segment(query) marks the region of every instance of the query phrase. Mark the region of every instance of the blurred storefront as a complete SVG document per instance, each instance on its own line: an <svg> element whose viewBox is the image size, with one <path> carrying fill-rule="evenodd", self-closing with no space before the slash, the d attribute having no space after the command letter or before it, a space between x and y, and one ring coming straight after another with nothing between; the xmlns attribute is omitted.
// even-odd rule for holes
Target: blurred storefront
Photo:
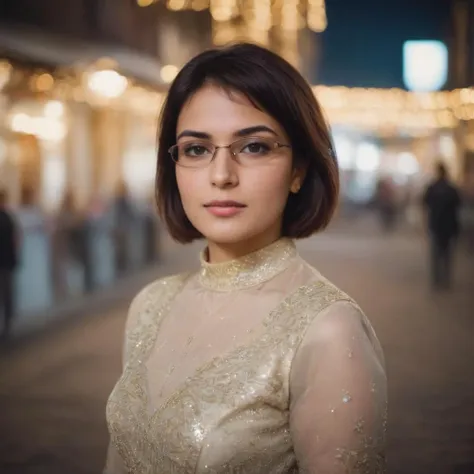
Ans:
<svg viewBox="0 0 474 474"><path fill-rule="evenodd" d="M99 66L80 74L56 76L47 72L10 65L10 73L15 79L3 88L2 106L6 118L2 132L2 177L17 203L23 187L33 187L38 194L39 202L49 212L58 208L64 190L71 188L82 207L98 192L104 199L112 197L118 183L125 181L138 199L145 200L152 194L156 151L156 128L158 112L166 91L144 86L117 71L110 62L105 67ZM354 89L317 86L313 89L321 102L334 131L334 138L345 180L357 177L361 184L351 190L362 186L367 193L371 187L366 185L381 175L390 175L399 183L425 179L431 172L436 161L443 160L456 180L460 182L464 179L472 145L472 122L474 118L474 90L469 88L428 93L414 93L398 90Z"/></svg>
<svg viewBox="0 0 474 474"><path fill-rule="evenodd" d="M120 277L155 261L158 254L157 221L150 204L154 180L156 120L163 94L120 73L115 62L109 60L97 62L87 68L50 68L13 60L2 60L0 68L3 85L0 94L2 121L0 127L0 185L8 190L22 236L21 265L15 279L19 311L24 315L44 310L59 301L111 285ZM73 199L67 203L68 195Z"/></svg>
<svg viewBox="0 0 474 474"><path fill-rule="evenodd" d="M51 12L61 12L73 33L74 40L64 37L65 29L44 11L31 16L30 20L57 33L50 35L20 26L0 26L0 39L7 55L2 63L3 71L2 104L5 120L2 135L8 158L3 160L3 181L7 182L15 204L19 204L22 188L33 188L39 205L48 212L57 212L65 190L71 190L80 208L87 207L93 199L111 199L119 183L125 182L135 198L146 202L152 194L156 151L156 127L158 112L168 85L172 81L180 67L191 57L212 44L220 45L236 39L254 41L272 48L305 72L309 79L317 61L317 33L323 31L327 24L324 0L288 1L183 0L122 2L100 1L93 8L86 2L75 2L73 17L55 0L46 0ZM8 2L7 13L14 18L23 18L22 8L34 8L32 0ZM151 49L150 34L155 29L156 44ZM144 53L128 50L126 45L142 48Z"/></svg>
<svg viewBox="0 0 474 474"><path fill-rule="evenodd" d="M410 187L410 192L417 193L431 177L437 162L441 161L445 163L452 177L460 184L465 180L469 145L468 130L474 119L474 89L468 88L437 92L415 93L397 89L359 89L316 87L315 92L321 101L334 130L334 139L341 166L345 193L347 198L361 201L368 200L380 177L389 177L401 188Z"/></svg>
<svg viewBox="0 0 474 474"><path fill-rule="evenodd" d="M0 66L9 71L10 78L1 91L1 106L4 119L0 127L0 180L2 185L7 187L14 204L20 204L22 189L34 190L39 205L47 212L57 212L66 189L72 191L80 207L85 207L92 198L99 193L104 199L111 199L119 182L125 180L137 198L144 198L152 191L155 150L156 118L162 97L160 93L133 85L131 80L108 66L99 68L76 75L66 74L64 70L59 74L3 61Z"/></svg>
<svg viewBox="0 0 474 474"><path fill-rule="evenodd" d="M6 118L2 132L2 178L18 203L22 187L34 188L42 207L49 211L57 210L65 189L72 189L80 206L85 206L98 193L104 200L112 197L118 183L125 181L134 197L145 202L152 195L156 150L156 130L158 111L166 93L165 88L147 87L117 70L114 63L104 61L85 71L56 74L9 64L11 80L3 89L2 105ZM380 176L390 176L399 184L421 185L430 175L435 161L444 161L454 179L462 183L471 161L474 112L474 89L462 89L425 93L413 93L401 90L356 89L318 86L313 90L321 102L333 129L335 143L348 196L360 201L366 198ZM169 70L168 81L177 72Z"/></svg>

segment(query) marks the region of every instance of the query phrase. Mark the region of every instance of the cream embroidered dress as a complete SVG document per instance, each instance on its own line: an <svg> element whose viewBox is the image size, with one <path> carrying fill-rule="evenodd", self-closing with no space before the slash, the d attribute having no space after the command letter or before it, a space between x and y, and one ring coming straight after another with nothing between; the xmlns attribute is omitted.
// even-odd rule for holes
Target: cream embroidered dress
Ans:
<svg viewBox="0 0 474 474"><path fill-rule="evenodd" d="M239 260L211 265L201 256L201 269L198 273L173 276L157 281L145 288L132 302L127 323L123 373L107 403L107 419L111 438L105 473L167 474L216 473L268 474L299 473L338 474L348 473L373 474L385 472L384 443L386 415L386 381L382 351L370 323L355 303L302 259L291 240L283 239Z"/></svg>

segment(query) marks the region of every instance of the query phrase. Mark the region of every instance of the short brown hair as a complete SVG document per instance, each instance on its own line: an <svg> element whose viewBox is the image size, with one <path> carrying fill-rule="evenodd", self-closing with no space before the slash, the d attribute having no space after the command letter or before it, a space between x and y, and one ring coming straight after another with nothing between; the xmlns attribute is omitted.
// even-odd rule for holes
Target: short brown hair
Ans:
<svg viewBox="0 0 474 474"><path fill-rule="evenodd" d="M329 129L318 103L309 85L296 69L281 57L262 47L247 43L239 43L234 45L206 51L195 57L186 64L172 83L162 110L160 121L156 183L156 196L159 212L173 238L177 241L187 243L203 237L186 216L178 190L174 163L168 152L169 148L176 143L176 131L178 119L183 105L205 84L211 82L230 92L235 91L243 94L258 108L265 111L281 124L290 140L296 167L304 167L308 171L299 193L290 195L284 212L282 235L291 238L303 238L325 228L333 216L339 196L339 172Z"/></svg>

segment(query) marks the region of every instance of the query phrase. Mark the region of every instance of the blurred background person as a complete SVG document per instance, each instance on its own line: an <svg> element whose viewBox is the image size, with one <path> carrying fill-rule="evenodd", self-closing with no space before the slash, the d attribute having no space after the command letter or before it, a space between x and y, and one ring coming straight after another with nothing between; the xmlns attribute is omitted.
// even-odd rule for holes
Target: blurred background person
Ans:
<svg viewBox="0 0 474 474"><path fill-rule="evenodd" d="M53 252L55 283L55 287L59 298L69 295L71 288L71 273L79 268L83 266L85 242L84 221L83 217L77 208L72 192L68 190L65 194L56 218L56 225L54 235L54 248Z"/></svg>
<svg viewBox="0 0 474 474"><path fill-rule="evenodd" d="M10 332L12 322L14 315L14 275L15 269L18 263L18 251L19 239L18 230L12 214L7 208L7 193L0 189L0 313L3 320L3 325L1 331L2 338L7 338Z"/></svg>
<svg viewBox="0 0 474 474"><path fill-rule="evenodd" d="M459 212L461 204L460 194L454 184L450 182L446 168L444 164L438 162L436 179L428 185L423 197L423 203L426 213L428 233L430 241L431 253L431 280L434 289L447 288L451 285L452 275L452 265L454 245L460 231L459 220Z"/></svg>
<svg viewBox="0 0 474 474"><path fill-rule="evenodd" d="M117 186L115 195L111 207L113 219L113 232L115 248L115 260L116 270L119 275L124 273L127 270L129 262L129 230L134 220L134 210L133 205L126 183L122 180Z"/></svg>
<svg viewBox="0 0 474 474"><path fill-rule="evenodd" d="M145 240L145 261L148 263L156 261L159 255L159 249L160 245L159 240L159 229L156 217L156 211L155 194L154 190L148 196L145 203L144 212Z"/></svg>
<svg viewBox="0 0 474 474"><path fill-rule="evenodd" d="M396 224L397 212L397 191L395 186L391 179L387 177L381 177L378 181L375 194L376 207L378 211L381 224L383 230L388 232L393 230Z"/></svg>
<svg viewBox="0 0 474 474"><path fill-rule="evenodd" d="M462 222L463 232L467 249L470 254L474 254L474 176L467 181L464 191L463 196Z"/></svg>

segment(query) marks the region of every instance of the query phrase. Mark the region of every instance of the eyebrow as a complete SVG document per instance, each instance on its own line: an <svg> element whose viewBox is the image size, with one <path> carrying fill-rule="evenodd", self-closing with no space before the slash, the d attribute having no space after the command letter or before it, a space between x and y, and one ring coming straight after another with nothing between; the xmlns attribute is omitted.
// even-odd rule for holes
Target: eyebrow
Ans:
<svg viewBox="0 0 474 474"><path fill-rule="evenodd" d="M274 130L267 126L263 125L257 125L238 130L233 135L236 137L243 137L252 135L256 133L263 132L271 133L272 135L279 136ZM192 130L184 130L177 136L177 140L184 137L188 137L211 140L212 136L210 134L205 132Z"/></svg>

